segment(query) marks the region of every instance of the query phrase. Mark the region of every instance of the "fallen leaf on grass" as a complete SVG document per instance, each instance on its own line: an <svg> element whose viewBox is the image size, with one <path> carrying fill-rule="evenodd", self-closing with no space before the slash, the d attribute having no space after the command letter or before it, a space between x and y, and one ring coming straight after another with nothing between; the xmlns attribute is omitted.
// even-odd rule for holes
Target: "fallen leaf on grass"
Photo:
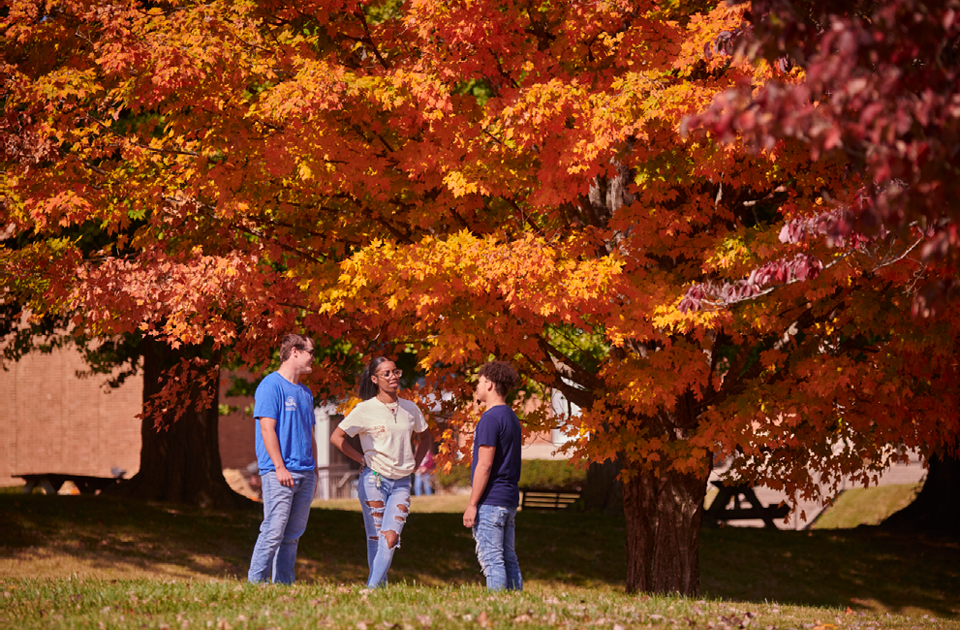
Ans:
<svg viewBox="0 0 960 630"><path fill-rule="evenodd" d="M527 614L522 614L516 617L512 620L516 623L526 623L531 621L533 619Z"/></svg>

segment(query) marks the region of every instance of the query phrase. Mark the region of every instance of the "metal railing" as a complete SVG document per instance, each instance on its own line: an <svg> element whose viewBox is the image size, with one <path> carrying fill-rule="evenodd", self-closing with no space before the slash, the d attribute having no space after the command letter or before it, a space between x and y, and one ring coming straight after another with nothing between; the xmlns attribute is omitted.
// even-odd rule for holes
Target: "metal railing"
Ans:
<svg viewBox="0 0 960 630"><path fill-rule="evenodd" d="M319 477L315 495L315 499L328 499L357 498L357 485L360 471L346 466L327 466L318 468Z"/></svg>

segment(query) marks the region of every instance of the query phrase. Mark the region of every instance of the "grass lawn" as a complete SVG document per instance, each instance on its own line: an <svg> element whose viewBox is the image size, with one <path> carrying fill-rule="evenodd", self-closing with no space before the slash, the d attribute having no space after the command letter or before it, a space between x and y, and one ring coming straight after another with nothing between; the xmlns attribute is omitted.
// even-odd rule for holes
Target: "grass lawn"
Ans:
<svg viewBox="0 0 960 630"><path fill-rule="evenodd" d="M872 528L799 532L730 528L703 531L701 542L702 600L625 595L624 526L622 519L575 513L522 513L518 518L517 545L526 586L522 594L489 594L483 588L470 533L460 525L463 497L417 497L391 571L392 587L368 594L361 587L366 575L363 527L355 506L318 501L299 549L298 583L295 587L252 586L245 583L246 568L261 518L258 504L241 513L206 512L97 497L0 494L0 585L0 628L295 628L342 627L356 630L497 627L625 628L662 626L815 630L960 627L960 543L888 533Z"/></svg>
<svg viewBox="0 0 960 630"><path fill-rule="evenodd" d="M854 488L843 491L835 500L833 506L827 509L813 524L813 529L844 529L857 527L862 524L875 525L880 523L892 514L912 503L923 483L880 486L869 488Z"/></svg>

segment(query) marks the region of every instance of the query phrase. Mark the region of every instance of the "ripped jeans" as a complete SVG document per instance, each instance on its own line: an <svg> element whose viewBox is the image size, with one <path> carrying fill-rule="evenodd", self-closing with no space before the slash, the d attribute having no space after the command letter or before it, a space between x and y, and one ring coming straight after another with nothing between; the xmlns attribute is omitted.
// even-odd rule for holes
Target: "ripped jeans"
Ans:
<svg viewBox="0 0 960 630"><path fill-rule="evenodd" d="M400 546L400 534L409 513L410 501L410 476L395 480L380 476L371 469L365 467L361 473L358 485L358 494L362 510L366 539L369 576L367 584L368 589L387 584L387 575L396 548ZM388 539L390 533L396 534L393 546Z"/></svg>

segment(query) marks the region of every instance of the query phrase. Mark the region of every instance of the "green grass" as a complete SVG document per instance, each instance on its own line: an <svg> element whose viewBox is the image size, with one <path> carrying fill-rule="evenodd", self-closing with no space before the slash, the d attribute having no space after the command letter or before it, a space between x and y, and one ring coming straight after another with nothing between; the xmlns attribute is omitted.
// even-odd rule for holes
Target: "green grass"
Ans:
<svg viewBox="0 0 960 630"><path fill-rule="evenodd" d="M443 502L461 498L427 497L411 514L391 571L392 586L385 591L362 592L366 571L360 514L318 503L299 548L298 583L295 587L253 587L243 581L261 516L257 508L238 513L205 512L85 496L0 495L0 587L0 628L317 628L461 628L522 624L526 627L639 627L664 626L782 628L833 630L826 624L860 630L960 627L960 546L956 542L887 533L876 529L795 532L732 528L703 531L701 542L702 600L625 595L624 526L622 519L575 513L523 513L518 517L517 544L526 586L523 594L490 594L483 590L470 532L462 527L460 512L443 512Z"/></svg>
<svg viewBox="0 0 960 630"><path fill-rule="evenodd" d="M752 623L758 628L802 628L828 630L839 627L901 629L950 627L950 622L927 618L911 618L899 615L861 615L823 609L812 611L804 607L765 604L756 606L733 602L699 600L676 597L637 597L615 592L599 592L577 587L557 589L535 585L521 593L489 593L477 586L426 587L408 583L369 593L355 586L325 583L280 587L264 587L229 581L169 583L143 580L127 582L64 580L56 582L25 580L5 585L4 613L17 628L214 628L222 630L245 628L354 628L358 630L509 627L536 628L654 628L695 627L713 629L745 628Z"/></svg>
<svg viewBox="0 0 960 630"><path fill-rule="evenodd" d="M910 504L914 500L923 483L848 489L841 493L835 500L833 505L825 510L822 515L813 524L813 529L845 529L857 527L861 525L877 525L889 516Z"/></svg>

